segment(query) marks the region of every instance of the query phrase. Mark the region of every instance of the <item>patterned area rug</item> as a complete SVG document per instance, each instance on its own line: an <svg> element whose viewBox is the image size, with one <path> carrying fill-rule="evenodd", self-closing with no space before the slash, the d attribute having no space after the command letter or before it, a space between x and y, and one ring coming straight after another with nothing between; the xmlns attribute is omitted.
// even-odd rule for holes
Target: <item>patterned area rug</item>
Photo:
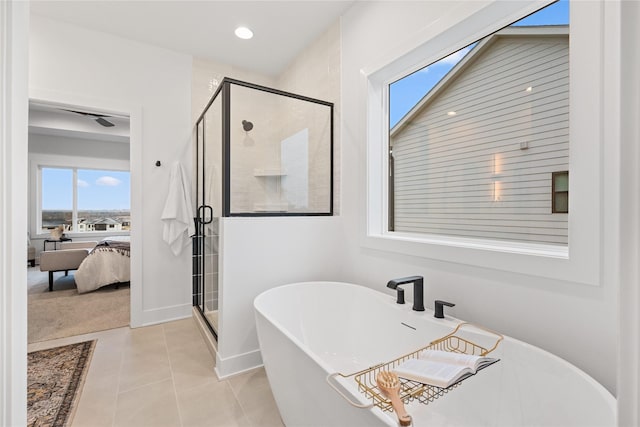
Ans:
<svg viewBox="0 0 640 427"><path fill-rule="evenodd" d="M89 365L96 341L92 340L84 342L28 353L28 367L27 412L29 426L65 426L70 425Z"/></svg>

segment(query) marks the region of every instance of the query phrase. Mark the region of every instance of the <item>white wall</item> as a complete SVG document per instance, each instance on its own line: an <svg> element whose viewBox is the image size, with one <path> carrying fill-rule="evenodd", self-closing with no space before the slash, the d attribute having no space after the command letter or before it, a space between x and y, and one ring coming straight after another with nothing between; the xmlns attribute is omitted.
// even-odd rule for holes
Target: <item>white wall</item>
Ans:
<svg viewBox="0 0 640 427"><path fill-rule="evenodd" d="M225 377L262 364L256 332L253 305L253 301L261 292L283 284L319 280L337 280L342 276L341 249L337 242L341 241L342 223L340 217L281 217L259 218L222 218L220 222L220 299L218 352L216 359L216 371L220 377Z"/></svg>
<svg viewBox="0 0 640 427"><path fill-rule="evenodd" d="M620 36L622 54L620 58L622 70L621 79L624 83L624 90L621 94L620 114L621 118L621 211L621 230L625 230L621 238L621 255L620 260L621 272L619 329L620 341L618 383L618 421L621 426L640 426L640 310L640 270L638 261L640 257L640 125L638 119L640 115L640 51L638 44L640 37L640 2L622 2L619 13L623 17Z"/></svg>
<svg viewBox="0 0 640 427"><path fill-rule="evenodd" d="M488 14L483 8L493 2L466 2L359 2L343 16L342 36L342 156L343 215L350 265L348 280L385 291L385 282L392 278L417 274L426 277L425 305L432 308L434 299L443 299L458 304L449 313L454 316L492 328L550 351L568 360L583 369L611 391L615 391L616 366L612 361L616 359L616 286L614 266L616 233L605 234L612 228L604 228L603 275L598 287L467 265L462 257L458 262L448 262L397 253L387 248L371 249L363 244L366 220L367 83L364 71L377 69L417 46L420 40L431 40L476 11ZM614 171L604 158L605 172L604 193L616 194L616 179L609 174ZM608 204L603 214L615 229L615 207L611 211ZM606 143L616 145L616 139L609 139ZM495 16L495 22L505 17ZM602 64L607 75L607 63Z"/></svg>
<svg viewBox="0 0 640 427"><path fill-rule="evenodd" d="M130 148L128 143L111 142L79 138L74 138L50 135L45 135L29 133L29 153L52 154L56 155L88 157L129 160L130 154Z"/></svg>
<svg viewBox="0 0 640 427"><path fill-rule="evenodd" d="M26 53L28 45L29 4L25 2L0 2L0 105L0 233L2 237L0 241L0 426L26 426L27 350L27 315L26 268L27 192L27 127L28 123L27 78L28 59Z"/></svg>
<svg viewBox="0 0 640 427"><path fill-rule="evenodd" d="M30 97L39 101L88 107L131 116L132 246L132 325L137 326L189 316L191 312L191 275L190 250L184 250L179 257L173 256L168 246L162 240L162 224L160 219L168 189L170 168L173 160L180 160L191 173L191 57L162 49L55 21L33 15L30 30L30 58L29 91ZM154 166L157 159L163 163L161 167Z"/></svg>

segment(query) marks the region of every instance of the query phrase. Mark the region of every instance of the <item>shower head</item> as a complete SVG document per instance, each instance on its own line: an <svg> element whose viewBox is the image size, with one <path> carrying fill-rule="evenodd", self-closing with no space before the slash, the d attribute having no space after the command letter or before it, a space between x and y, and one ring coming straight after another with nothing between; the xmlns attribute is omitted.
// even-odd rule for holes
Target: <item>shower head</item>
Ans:
<svg viewBox="0 0 640 427"><path fill-rule="evenodd" d="M242 124L244 131L248 132L252 130L253 128L253 123L249 121L245 120L242 120Z"/></svg>

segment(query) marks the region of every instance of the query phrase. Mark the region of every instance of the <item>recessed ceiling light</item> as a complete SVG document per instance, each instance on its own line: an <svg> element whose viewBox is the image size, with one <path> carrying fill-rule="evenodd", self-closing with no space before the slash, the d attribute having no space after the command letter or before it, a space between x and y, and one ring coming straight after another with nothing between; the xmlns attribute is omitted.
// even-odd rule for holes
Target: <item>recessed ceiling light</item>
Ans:
<svg viewBox="0 0 640 427"><path fill-rule="evenodd" d="M451 116L455 116L457 113L454 111L450 111L446 113L448 114L446 115Z"/></svg>
<svg viewBox="0 0 640 427"><path fill-rule="evenodd" d="M528 92L532 92L533 89L532 86L528 86L530 87L527 87L525 91Z"/></svg>
<svg viewBox="0 0 640 427"><path fill-rule="evenodd" d="M245 27L237 27L235 31L235 35L240 38L243 39L250 39L253 37L253 33L249 28Z"/></svg>

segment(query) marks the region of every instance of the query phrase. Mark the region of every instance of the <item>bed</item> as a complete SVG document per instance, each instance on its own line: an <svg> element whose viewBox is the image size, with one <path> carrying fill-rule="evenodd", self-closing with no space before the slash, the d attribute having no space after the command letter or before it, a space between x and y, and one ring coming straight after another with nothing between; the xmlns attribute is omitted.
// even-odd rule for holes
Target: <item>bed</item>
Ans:
<svg viewBox="0 0 640 427"><path fill-rule="evenodd" d="M78 292L83 293L93 291L101 287L112 284L130 282L130 243L126 237L118 237L116 238L106 238L99 242L96 246L82 262L75 273L75 280Z"/></svg>

